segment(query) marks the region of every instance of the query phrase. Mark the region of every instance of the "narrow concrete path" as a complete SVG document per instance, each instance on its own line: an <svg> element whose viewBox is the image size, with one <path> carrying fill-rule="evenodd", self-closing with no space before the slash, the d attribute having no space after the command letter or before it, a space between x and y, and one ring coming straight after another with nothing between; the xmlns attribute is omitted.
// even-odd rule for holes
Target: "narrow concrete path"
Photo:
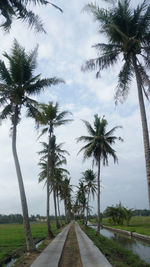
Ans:
<svg viewBox="0 0 150 267"><path fill-rule="evenodd" d="M78 242L79 246L82 263L83 267L110 267L112 266L105 257L100 251L93 243L89 238L81 229L78 224L79 223L75 223L75 228Z"/></svg>
<svg viewBox="0 0 150 267"><path fill-rule="evenodd" d="M63 229L63 231L56 236L56 237L30 266L31 267L87 267L110 267L112 266L107 260L105 257L89 238L81 229L77 222L76 224L75 222L75 232L74 229L74 223L71 223ZM77 253L78 253L79 259L78 258L69 256L74 252L75 252L77 257ZM69 236L68 232L72 234ZM64 254L66 256L63 258Z"/></svg>
<svg viewBox="0 0 150 267"><path fill-rule="evenodd" d="M55 238L40 255L32 264L30 267L58 267L59 262L63 249L68 233L68 232L70 228L70 224L64 228L62 232L58 234Z"/></svg>
<svg viewBox="0 0 150 267"><path fill-rule="evenodd" d="M65 244L58 267L83 267L82 264L80 254L79 247L76 235L75 228L75 224L74 221L71 225Z"/></svg>

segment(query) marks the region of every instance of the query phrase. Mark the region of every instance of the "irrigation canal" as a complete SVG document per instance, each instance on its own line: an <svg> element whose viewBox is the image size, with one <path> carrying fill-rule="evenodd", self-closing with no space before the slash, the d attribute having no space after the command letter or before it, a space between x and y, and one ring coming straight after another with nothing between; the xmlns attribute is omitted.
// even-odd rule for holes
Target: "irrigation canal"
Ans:
<svg viewBox="0 0 150 267"><path fill-rule="evenodd" d="M12 267L13 265L17 260L17 258L12 258L3 266L6 267ZM41 244L43 241L42 239L41 242L40 240L37 244L36 242L36 248L38 248Z"/></svg>
<svg viewBox="0 0 150 267"><path fill-rule="evenodd" d="M136 254L147 263L149 263L150 265L150 243L147 242L142 240L137 239L133 237L127 236L126 235L114 232L107 229L102 228L100 231L101 235L102 235L116 242L120 245L126 249L127 249L131 251L135 254ZM88 225L94 229L96 229L96 226L94 226Z"/></svg>

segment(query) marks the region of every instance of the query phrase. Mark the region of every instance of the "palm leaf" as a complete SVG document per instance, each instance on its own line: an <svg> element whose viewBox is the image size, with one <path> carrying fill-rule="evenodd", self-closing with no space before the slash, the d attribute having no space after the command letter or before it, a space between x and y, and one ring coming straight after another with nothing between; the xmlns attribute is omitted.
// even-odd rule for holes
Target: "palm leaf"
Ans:
<svg viewBox="0 0 150 267"><path fill-rule="evenodd" d="M86 61L84 65L82 65L81 70L84 72L89 70L93 70L98 69L98 71L96 75L97 79L100 75L100 71L113 65L116 63L119 57L118 58L120 51L118 50L114 51L111 51L107 53L106 53L99 57L94 59L89 59L91 60Z"/></svg>
<svg viewBox="0 0 150 267"><path fill-rule="evenodd" d="M126 99L127 96L130 89L130 86L131 80L133 76L133 71L134 71L131 60L129 59L127 60L126 60L119 74L117 89L115 96L115 100L117 104L118 101L121 101L125 99Z"/></svg>
<svg viewBox="0 0 150 267"><path fill-rule="evenodd" d="M115 131L120 128L122 129L124 127L120 126L115 126L117 127L113 127L110 131L108 131L105 135L107 138L113 134L114 134Z"/></svg>

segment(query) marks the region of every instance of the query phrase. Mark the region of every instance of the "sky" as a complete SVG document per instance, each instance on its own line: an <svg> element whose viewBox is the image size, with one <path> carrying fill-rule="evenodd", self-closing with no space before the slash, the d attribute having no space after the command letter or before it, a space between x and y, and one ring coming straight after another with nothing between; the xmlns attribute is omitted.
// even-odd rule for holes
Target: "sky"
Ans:
<svg viewBox="0 0 150 267"><path fill-rule="evenodd" d="M121 202L125 207L136 209L148 209L148 198L144 156L143 141L140 115L137 94L136 82L133 80L127 100L122 104L115 106L114 99L114 94L117 83L117 75L121 66L121 62L114 67L106 70L102 72L101 78L97 79L94 71L85 73L81 72L81 66L86 60L96 56L96 52L92 46L97 43L105 41L104 37L98 33L98 26L90 14L82 11L83 7L90 1L86 0L73 0L68 2L67 0L58 0L54 2L64 10L63 14L56 9L49 6L45 7L34 7L34 11L40 16L44 24L47 34L37 33L33 30L28 29L27 25L19 21L14 21L10 33L5 33L0 29L1 46L0 47L0 58L3 59L3 52L5 51L9 53L13 42L14 38L28 51L34 49L37 44L39 45L37 62L38 62L36 73L41 73L41 77L52 77L56 76L64 79L65 83L45 89L36 99L40 102L48 103L50 101L54 102L58 101L60 106L60 111L65 110L72 112L72 116L67 117L73 119L73 122L65 126L58 127L55 132L58 143L65 142L64 149L68 150L70 155L67 159L67 168L70 172L71 182L75 191L79 180L86 169L92 168L92 161L89 160L83 163L83 156L81 152L77 157L78 151L82 148L82 143L76 143L76 138L82 135L86 135L87 132L82 120L87 120L92 124L96 112L100 117L104 115L108 122L108 130L120 124L123 128L116 131L116 135L120 136L124 139L123 143L117 143L114 147L120 163L114 165L112 159L109 159L109 166L105 167L101 166L101 208L102 212L107 206L115 205ZM38 184L38 175L40 171L38 164L39 160L38 152L41 148L40 141L48 141L46 136L38 140L38 133L33 120L25 117L23 112L21 121L18 127L17 138L17 147L24 183L28 204L29 214L46 214L46 189L42 183ZM0 126L0 214L21 213L21 206L18 185L12 153L10 129L11 125L9 121L3 121ZM150 126L149 114L150 110L150 104L145 100L148 122L148 126ZM96 199L91 201L92 213L96 213L97 206ZM97 1L101 7L105 5L103 1ZM51 199L51 213L53 213L53 204ZM142 1L134 1L134 5ZM95 166L93 171L98 172Z"/></svg>

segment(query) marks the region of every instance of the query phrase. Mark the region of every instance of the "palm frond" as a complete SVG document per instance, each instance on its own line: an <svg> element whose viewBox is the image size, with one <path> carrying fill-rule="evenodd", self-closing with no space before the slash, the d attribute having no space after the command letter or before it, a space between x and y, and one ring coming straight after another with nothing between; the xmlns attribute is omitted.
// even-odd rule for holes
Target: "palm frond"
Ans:
<svg viewBox="0 0 150 267"><path fill-rule="evenodd" d="M87 136L83 136L76 138L77 142L77 143L82 141L85 142L92 142L93 141L93 137Z"/></svg>
<svg viewBox="0 0 150 267"><path fill-rule="evenodd" d="M72 115L72 113L68 111L62 111L64 112L60 112L56 117L56 121L60 121L63 120L66 115ZM57 104L58 104L58 103L57 102Z"/></svg>
<svg viewBox="0 0 150 267"><path fill-rule="evenodd" d="M83 8L83 12L84 11L91 13L92 13L94 20L98 21L99 22L103 25L103 24L108 23L110 22L110 18L109 14L110 15L109 11L105 10L106 9L99 8L99 6L93 3L90 3L84 6L86 7Z"/></svg>
<svg viewBox="0 0 150 267"><path fill-rule="evenodd" d="M112 133L113 135L115 131L120 128L120 129L124 128L121 126L116 126L114 127L104 135L107 137L108 137L112 135Z"/></svg>
<svg viewBox="0 0 150 267"><path fill-rule="evenodd" d="M28 56L28 60L30 67L31 74L36 68L37 66L37 59L38 45L37 45L34 50L30 52ZM37 80L37 75L36 78ZM32 82L34 81L33 79Z"/></svg>
<svg viewBox="0 0 150 267"><path fill-rule="evenodd" d="M88 144L82 147L77 154L78 156L80 152L84 151L89 148L92 144L93 143L88 143Z"/></svg>
<svg viewBox="0 0 150 267"><path fill-rule="evenodd" d="M138 66L138 70L140 77L141 81L141 85L144 93L147 99L149 100L150 88L150 79L148 74L147 74L145 69L139 61L138 64L139 62ZM144 88L147 87L147 90Z"/></svg>
<svg viewBox="0 0 150 267"><path fill-rule="evenodd" d="M42 79L38 80L33 84L30 85L26 90L29 95L32 94L38 94L41 90L42 89L43 89L50 86L60 84L58 83L62 83L65 82L61 79L57 78L48 78L46 79Z"/></svg>
<svg viewBox="0 0 150 267"><path fill-rule="evenodd" d="M12 106L13 105L9 104L8 105L4 107L4 108L0 113L0 121L6 119L7 117L12 115Z"/></svg>
<svg viewBox="0 0 150 267"><path fill-rule="evenodd" d="M95 136L95 130L94 130L89 122L85 120L82 120L85 125L88 132L91 136Z"/></svg>
<svg viewBox="0 0 150 267"><path fill-rule="evenodd" d="M38 139L46 133L48 132L48 127L47 127L43 129L42 129L41 133L38 137Z"/></svg>
<svg viewBox="0 0 150 267"><path fill-rule="evenodd" d="M91 71L97 69L98 69L97 73L96 74L97 79L100 75L100 72L105 68L107 68L115 64L119 58L120 51L118 50L114 51L110 51L97 58L88 60L89 61L86 61L84 65L82 65L81 69L83 72L87 71Z"/></svg>
<svg viewBox="0 0 150 267"><path fill-rule="evenodd" d="M138 14L137 28L136 37L142 39L141 37L144 37L145 33L149 30L150 22L150 5L149 7L148 2L149 1L145 0L141 5L137 7L137 10L135 10L136 14L137 16ZM145 14L144 12L145 10Z"/></svg>
<svg viewBox="0 0 150 267"><path fill-rule="evenodd" d="M63 13L63 10L59 7L56 5L52 3L48 3L57 9L62 13Z"/></svg>
<svg viewBox="0 0 150 267"><path fill-rule="evenodd" d="M130 59L126 60L120 72L118 77L118 81L117 90L115 95L115 99L116 105L119 100L120 102L125 99L126 99L127 96L129 92L130 88L130 84L133 77L134 70L132 64L131 60Z"/></svg>
<svg viewBox="0 0 150 267"><path fill-rule="evenodd" d="M38 102L34 100L29 98L30 97L26 97L25 100L25 105L27 109L26 114L27 117L30 117L35 119L37 118L38 110Z"/></svg>
<svg viewBox="0 0 150 267"><path fill-rule="evenodd" d="M10 76L9 72L5 65L5 64L1 59L0 61L0 80L4 81L4 83L5 81L7 85L11 85L12 84L12 80Z"/></svg>

